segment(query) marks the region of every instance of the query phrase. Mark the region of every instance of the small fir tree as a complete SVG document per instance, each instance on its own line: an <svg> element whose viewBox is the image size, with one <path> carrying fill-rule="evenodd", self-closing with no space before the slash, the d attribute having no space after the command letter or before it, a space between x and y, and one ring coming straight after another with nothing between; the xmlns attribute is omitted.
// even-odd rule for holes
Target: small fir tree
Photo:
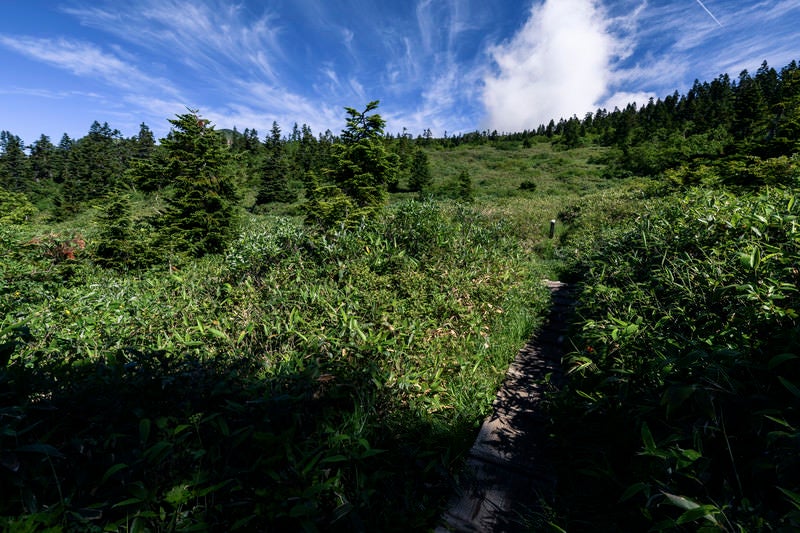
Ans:
<svg viewBox="0 0 800 533"><path fill-rule="evenodd" d="M408 185L409 190L413 192L419 192L421 195L427 192L432 182L432 178L430 169L428 156L423 150L418 148L415 152L411 164L410 175Z"/></svg>
<svg viewBox="0 0 800 533"><path fill-rule="evenodd" d="M464 202L470 203L474 200L473 191L472 180L469 173L466 169L461 171L457 179L458 189L458 199Z"/></svg>
<svg viewBox="0 0 800 533"><path fill-rule="evenodd" d="M134 259L132 236L132 225L130 197L125 193L118 191L113 191L108 194L97 218L99 227L98 243L95 252L95 261L103 267L124 270L131 266Z"/></svg>
<svg viewBox="0 0 800 533"><path fill-rule="evenodd" d="M306 207L310 220L324 219L330 222L353 221L376 216L388 201L388 184L396 182L398 169L398 159L396 154L391 154L385 146L383 136L385 122L378 113L369 114L379 106L378 100L368 104L362 113L352 108L345 108L348 115L346 126L341 135L341 142L333 146L331 152L331 167L326 172L347 202L342 201L338 194L331 195L337 206L348 208L331 216L320 217L313 211L322 204L310 202Z"/></svg>

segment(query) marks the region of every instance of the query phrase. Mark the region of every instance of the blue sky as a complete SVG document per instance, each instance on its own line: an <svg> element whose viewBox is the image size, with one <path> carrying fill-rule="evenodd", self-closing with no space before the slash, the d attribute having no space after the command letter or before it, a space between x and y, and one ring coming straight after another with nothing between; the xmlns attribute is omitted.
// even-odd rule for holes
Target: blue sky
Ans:
<svg viewBox="0 0 800 533"><path fill-rule="evenodd" d="M800 57L800 0L266 0L139 0L132 2L93 0L4 0L0 29L0 130L9 130L29 145L44 132L56 144L64 132L75 138L86 134L92 121L107 122L126 136L135 135L143 121L161 138L170 127L166 120L195 107L219 128L257 128L262 139L276 120L286 134L294 123L309 125L316 135L328 129L338 133L344 125L344 105L361 109L371 100L380 100L388 131L418 134L429 127L436 136L478 130L518 131L574 114L582 118L586 112L665 96L677 90L684 94L694 80L708 81L725 72L735 78L744 68L754 73L764 60L777 69Z"/></svg>

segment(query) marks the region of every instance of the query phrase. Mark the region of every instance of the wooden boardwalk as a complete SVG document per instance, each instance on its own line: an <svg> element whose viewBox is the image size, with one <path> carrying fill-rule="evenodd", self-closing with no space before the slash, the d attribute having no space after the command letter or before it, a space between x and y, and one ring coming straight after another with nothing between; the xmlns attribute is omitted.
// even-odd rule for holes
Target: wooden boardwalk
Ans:
<svg viewBox="0 0 800 533"><path fill-rule="evenodd" d="M568 318L574 307L574 299L569 286L563 283L545 280L554 297L551 310L543 327L520 351L508 370L505 381L494 402L492 414L485 420L471 449L459 480L459 485L435 532L513 532L537 530L536 517L540 516L554 492L556 481L555 474L549 466L547 444L542 415L537 407L544 392L549 388L558 387L564 380L560 365Z"/></svg>

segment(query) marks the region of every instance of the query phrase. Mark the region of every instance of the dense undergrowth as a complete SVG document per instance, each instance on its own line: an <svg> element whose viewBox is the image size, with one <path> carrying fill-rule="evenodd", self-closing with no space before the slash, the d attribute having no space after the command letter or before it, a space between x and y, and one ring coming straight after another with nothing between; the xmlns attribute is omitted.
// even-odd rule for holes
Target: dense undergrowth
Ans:
<svg viewBox="0 0 800 533"><path fill-rule="evenodd" d="M565 361L570 374L569 386L551 402L551 431L558 445L559 492L555 512L559 526L569 531L697 531L796 531L800 525L800 463L797 452L800 441L800 328L798 324L800 263L800 238L798 188L789 186L754 191L699 189L641 202L636 216L613 226L585 221L584 231L568 237L566 249L583 275L572 352Z"/></svg>
<svg viewBox="0 0 800 533"><path fill-rule="evenodd" d="M0 353L2 466L0 473L2 528L17 531L53 529L195 530L410 529L429 527L449 492L451 476L514 353L530 333L547 300L538 272L508 226L463 206L408 201L395 207L380 224L322 233L281 218L254 218L226 254L125 275L99 268L92 263L92 238L67 231L40 235L35 227L3 227Z"/></svg>
<svg viewBox="0 0 800 533"><path fill-rule="evenodd" d="M1 131L0 179L0 529L13 531L424 530L433 527L509 361L535 328L548 303L541 277L558 277L581 284L567 386L548 400L549 425L559 482L551 507L526 523L568 531L792 531L800 529L798 261L798 152L800 71L794 61L778 73L764 63L755 76L723 77L639 107L593 113L506 136L482 131L443 139L382 136L383 120L351 110L343 136L313 135L307 125L284 138L277 124L263 144L255 131L218 133L194 112L177 117L172 137L157 145L146 125L131 139L95 121L86 137L53 145L45 136L31 146ZM550 219L556 219L555 238L546 238Z"/></svg>

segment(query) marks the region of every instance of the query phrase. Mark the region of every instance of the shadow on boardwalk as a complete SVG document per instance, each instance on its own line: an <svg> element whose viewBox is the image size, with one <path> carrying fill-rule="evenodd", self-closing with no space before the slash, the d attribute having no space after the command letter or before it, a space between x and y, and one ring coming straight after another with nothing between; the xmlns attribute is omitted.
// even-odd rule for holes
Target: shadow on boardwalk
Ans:
<svg viewBox="0 0 800 533"><path fill-rule="evenodd" d="M568 319L574 309L574 297L570 286L560 282L546 281L554 299L551 310L543 327L520 351L508 370L505 381L495 400L492 413L484 422L470 452L458 483L458 488L443 516L437 532L512 532L537 530L536 517L540 517L555 490L556 478L548 460L547 437L544 433L544 420L538 407L544 393L550 388L559 387L564 379L560 364Z"/></svg>

